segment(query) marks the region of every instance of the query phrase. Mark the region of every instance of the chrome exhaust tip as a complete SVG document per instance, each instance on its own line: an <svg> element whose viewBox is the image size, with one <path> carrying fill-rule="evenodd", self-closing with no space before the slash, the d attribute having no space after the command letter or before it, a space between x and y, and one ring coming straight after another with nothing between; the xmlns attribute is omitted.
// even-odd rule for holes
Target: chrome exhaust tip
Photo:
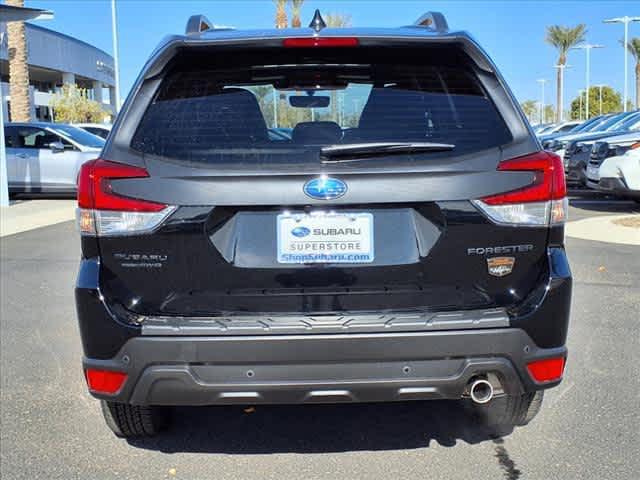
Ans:
<svg viewBox="0 0 640 480"><path fill-rule="evenodd" d="M474 403L479 404L486 404L492 399L494 394L494 390L492 384L488 380L482 379L476 379L471 382L469 390L470 396Z"/></svg>

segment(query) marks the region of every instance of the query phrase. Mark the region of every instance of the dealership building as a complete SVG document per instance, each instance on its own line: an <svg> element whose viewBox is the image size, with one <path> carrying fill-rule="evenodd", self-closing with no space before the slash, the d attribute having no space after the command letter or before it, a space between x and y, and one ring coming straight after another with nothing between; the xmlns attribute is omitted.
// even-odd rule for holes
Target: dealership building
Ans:
<svg viewBox="0 0 640 480"><path fill-rule="evenodd" d="M26 31L31 102L32 106L31 118L35 120L52 121L51 110L49 105L52 98L64 84L74 84L87 91L88 97L102 104L104 110L112 115L115 111L115 83L113 58L105 52L83 41L49 29L26 23ZM2 105L6 119L10 120L9 109L10 98L9 91L8 39L6 32L6 22L0 26L0 80Z"/></svg>

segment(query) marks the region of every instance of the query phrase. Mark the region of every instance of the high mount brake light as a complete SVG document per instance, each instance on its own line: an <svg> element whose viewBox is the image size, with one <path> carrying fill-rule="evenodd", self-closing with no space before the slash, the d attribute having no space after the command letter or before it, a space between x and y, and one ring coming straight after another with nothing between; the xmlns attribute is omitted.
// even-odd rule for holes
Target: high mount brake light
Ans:
<svg viewBox="0 0 640 480"><path fill-rule="evenodd" d="M113 192L111 180L115 179L138 178L145 178L149 176L147 171L142 168L99 159L95 159L82 165L78 178L78 212L77 216L79 231L84 235L108 236L129 235L150 232L160 224L175 208L164 204L122 196Z"/></svg>
<svg viewBox="0 0 640 480"><path fill-rule="evenodd" d="M307 37L299 38L293 37L295 38L287 38L283 40L283 46L286 47L296 48L315 47L355 47L359 45L359 39L355 37Z"/></svg>
<svg viewBox="0 0 640 480"><path fill-rule="evenodd" d="M562 160L559 156L549 152L543 151L529 155L508 160L501 162L498 167L498 171L516 171L532 173L532 183L522 188L516 190L484 197L474 201L475 205L488 215L495 223L531 226L562 224L566 219L567 208L566 189Z"/></svg>

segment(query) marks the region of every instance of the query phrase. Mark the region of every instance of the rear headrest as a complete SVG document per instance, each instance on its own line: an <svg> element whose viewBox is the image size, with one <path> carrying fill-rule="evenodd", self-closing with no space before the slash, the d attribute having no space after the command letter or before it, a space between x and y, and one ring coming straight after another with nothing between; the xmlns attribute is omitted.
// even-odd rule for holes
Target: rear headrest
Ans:
<svg viewBox="0 0 640 480"><path fill-rule="evenodd" d="M35 141L34 144L35 148L43 148L47 147L50 143L57 141L56 140L55 136L50 134L45 134L47 135L39 135L35 137Z"/></svg>
<svg viewBox="0 0 640 480"><path fill-rule="evenodd" d="M292 140L297 143L314 144L330 144L338 142L342 139L342 129L337 123L330 121L319 121L317 122L301 122L296 125L292 132Z"/></svg>
<svg viewBox="0 0 640 480"><path fill-rule="evenodd" d="M424 136L428 128L426 113L425 94L421 91L392 88L373 88L360 117L359 126L359 131L377 131L378 135L389 132L393 138L416 137Z"/></svg>
<svg viewBox="0 0 640 480"><path fill-rule="evenodd" d="M480 95L450 95L440 92L429 92L395 86L384 88L373 88L362 112L358 128L355 133L362 138L374 137L379 138L385 137L396 140L418 140L440 134L451 136L464 129L468 139L475 134L479 138L487 135L487 126L499 120L496 112L487 99ZM458 109L462 109L463 115L458 114Z"/></svg>
<svg viewBox="0 0 640 480"><path fill-rule="evenodd" d="M268 133L265 121L256 98L250 91L240 88L227 88L218 93L156 101L150 106L141 123L132 142L133 147L146 152L162 155L165 150L189 150L196 142L200 148L224 144L239 145L268 141Z"/></svg>

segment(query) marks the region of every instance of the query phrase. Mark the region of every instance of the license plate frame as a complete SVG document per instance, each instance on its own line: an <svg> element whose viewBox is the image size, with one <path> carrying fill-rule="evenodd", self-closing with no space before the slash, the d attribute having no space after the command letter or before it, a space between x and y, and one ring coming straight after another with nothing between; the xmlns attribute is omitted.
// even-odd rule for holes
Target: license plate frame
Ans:
<svg viewBox="0 0 640 480"><path fill-rule="evenodd" d="M276 221L277 243L277 264L368 264L373 262L375 258L374 243L374 215L368 212L326 212L296 213L284 212L277 215Z"/></svg>

